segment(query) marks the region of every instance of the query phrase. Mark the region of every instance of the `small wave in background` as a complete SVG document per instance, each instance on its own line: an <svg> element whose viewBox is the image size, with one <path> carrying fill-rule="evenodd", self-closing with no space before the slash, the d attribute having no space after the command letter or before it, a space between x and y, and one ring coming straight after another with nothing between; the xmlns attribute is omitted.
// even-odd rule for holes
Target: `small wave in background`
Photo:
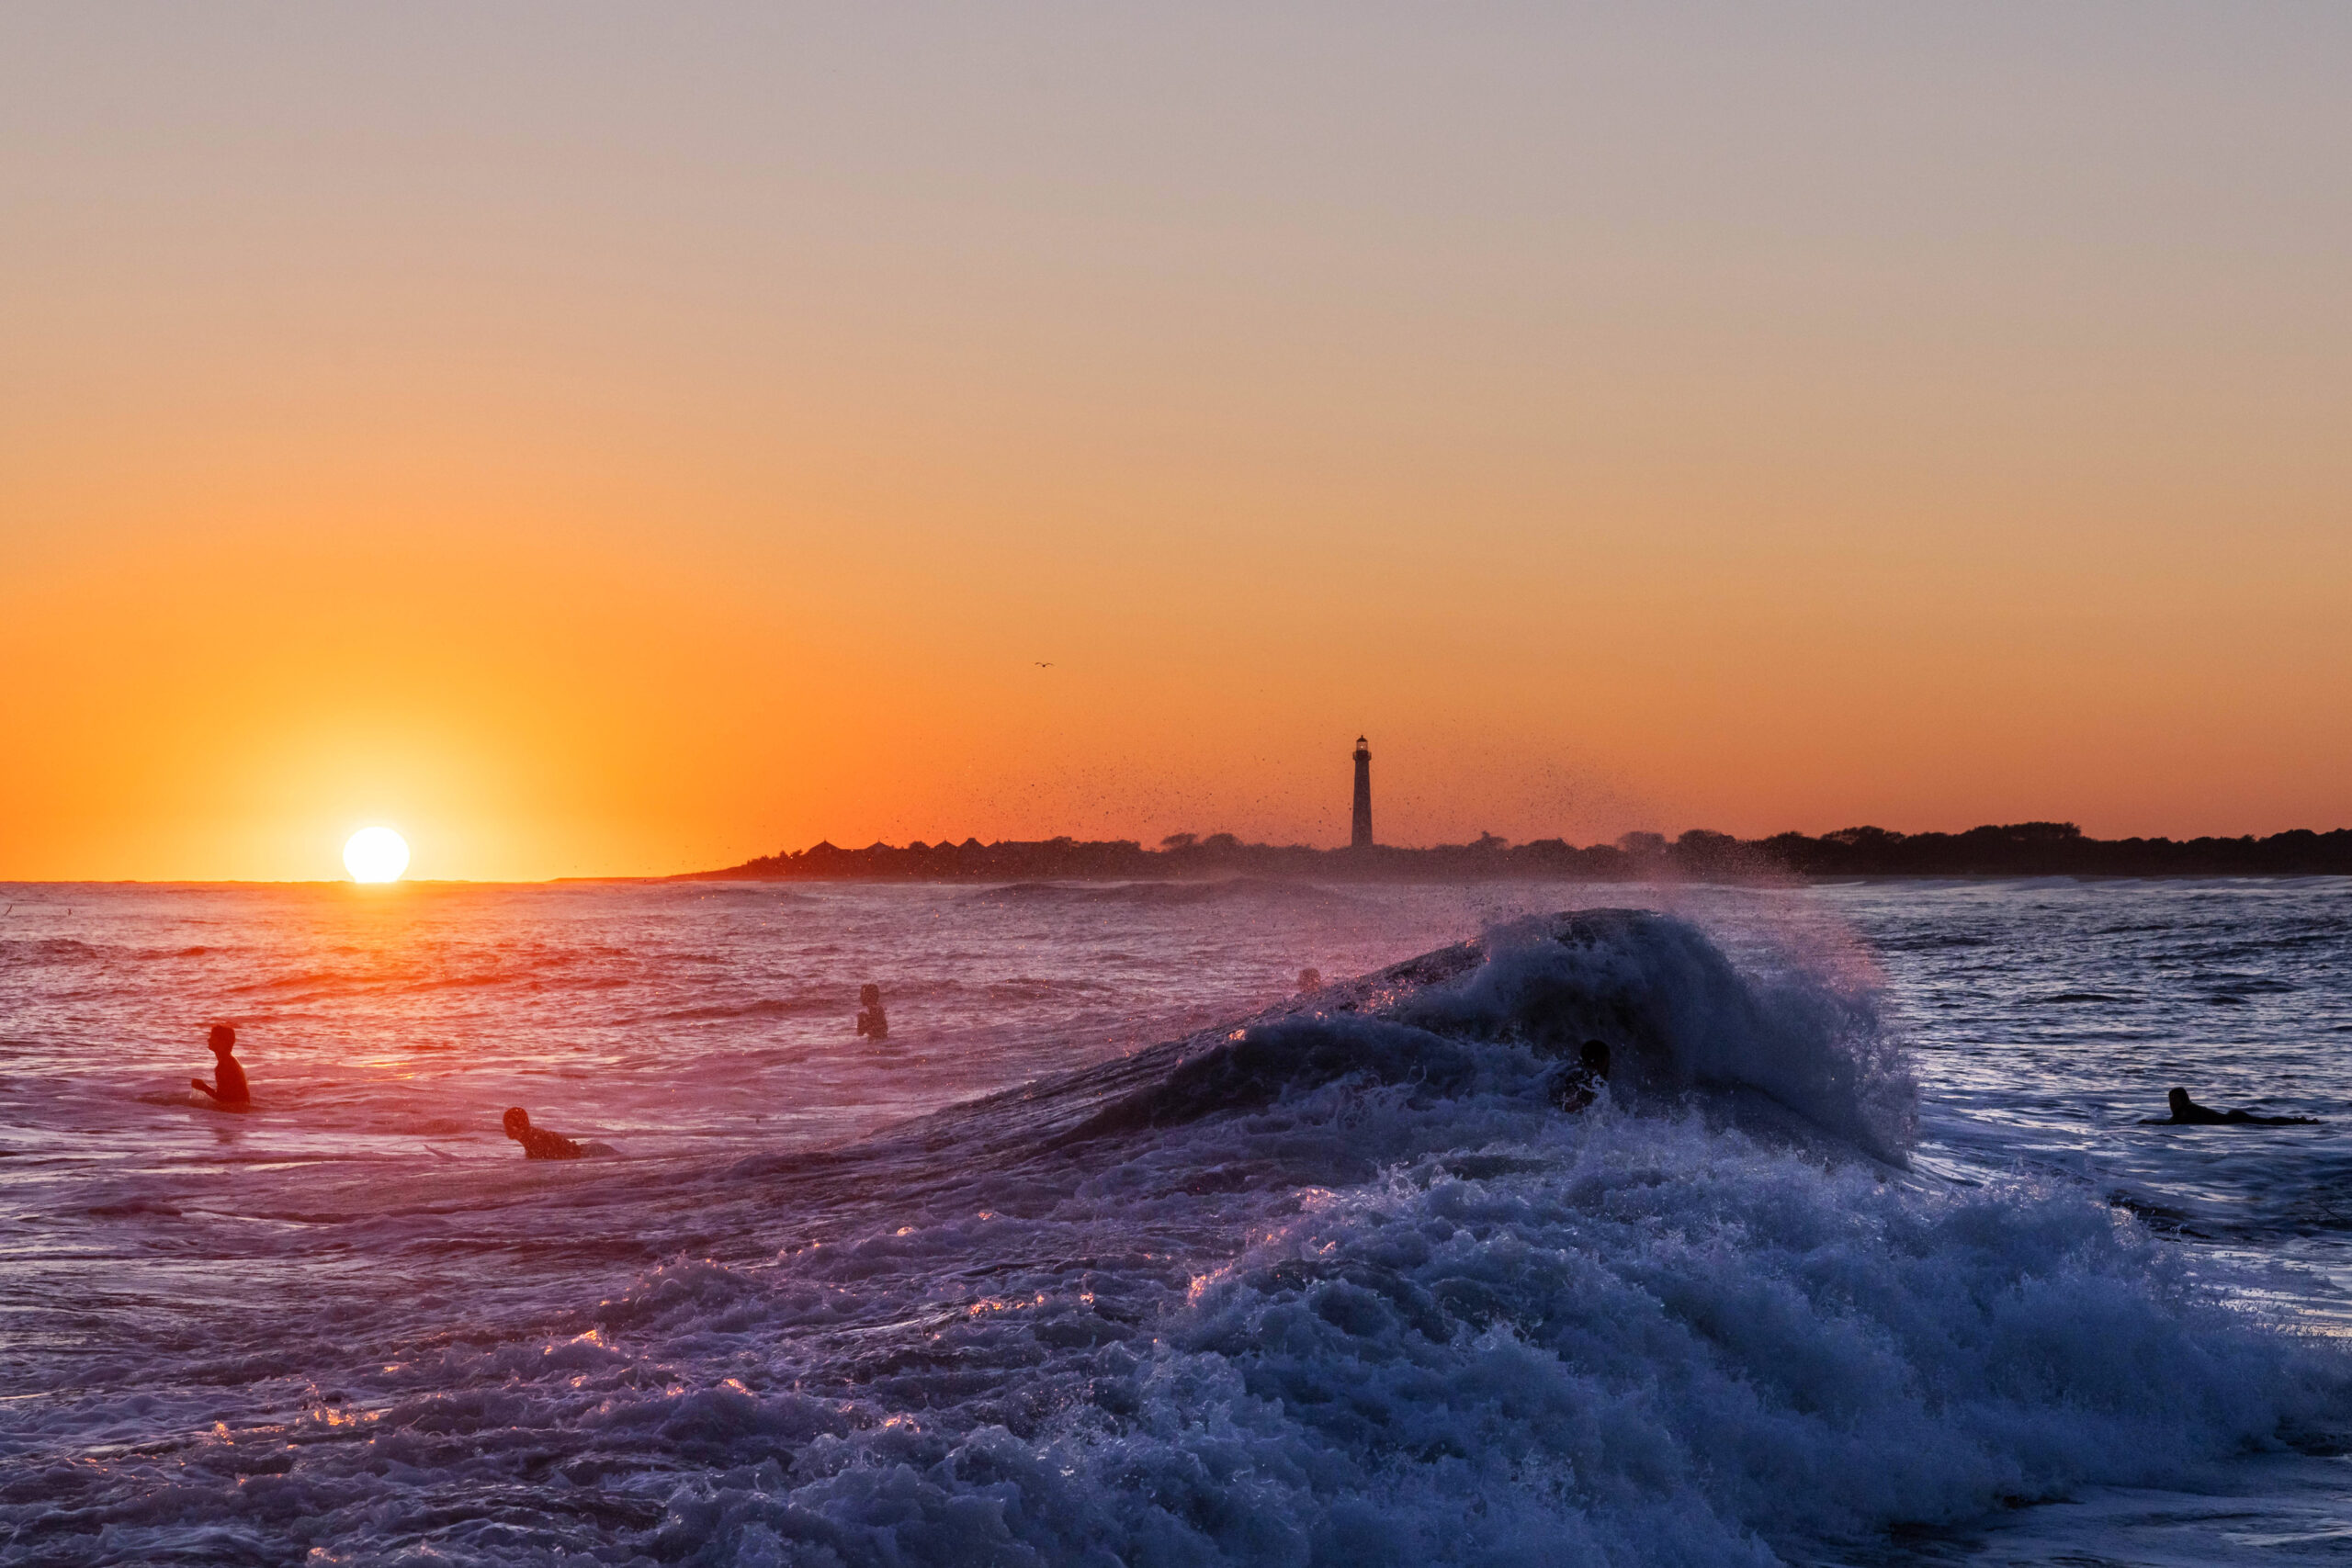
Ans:
<svg viewBox="0 0 2352 1568"><path fill-rule="evenodd" d="M2340 1185L2346 930L2337 886L2082 887L2029 884L1773 894L1684 888L1656 910L1546 912L1625 889L1355 889L1329 903L1243 888L1175 899L1061 890L819 889L786 902L682 888L498 890L400 904L334 892L73 893L85 926L6 936L6 1048L9 1383L0 1408L0 1549L21 1560L751 1563L2071 1562L2334 1560L2352 1383L2337 1329L2351 1223L2320 1201ZM211 1017L241 1022L263 1109L232 1118L167 1103ZM2319 1127L2194 1136L2136 1127L2169 1087L2332 1119ZM504 1102L620 1147L615 1160L527 1165L493 1132ZM1611 1046L1610 1088L1580 1113L1559 1109L1563 1073L1591 1039ZM355 985L330 1006L302 976L369 974L379 962L410 975L512 976L494 984ZM879 1050L849 1034L856 985L885 984L893 1035ZM239 954L187 973L133 955L199 945ZM2222 946L2242 1009L2208 1006ZM1305 965L1344 979L1296 995Z"/></svg>

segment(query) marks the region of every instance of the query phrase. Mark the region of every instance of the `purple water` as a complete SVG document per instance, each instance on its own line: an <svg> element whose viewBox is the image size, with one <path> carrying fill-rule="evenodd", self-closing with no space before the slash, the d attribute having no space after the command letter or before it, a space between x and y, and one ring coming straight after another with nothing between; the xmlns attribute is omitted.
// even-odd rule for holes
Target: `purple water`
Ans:
<svg viewBox="0 0 2352 1568"><path fill-rule="evenodd" d="M2352 1122L2352 924L2342 881L1874 886L1821 889L623 886L0 889L0 1555L10 1561L312 1562L2340 1562L2352 1548L2351 1427ZM1553 1036L1616 1030L1627 1068L1604 1105L1567 1116L1547 1098ZM2138 1127L2178 1082L2207 1102L2323 1117L2311 1128L2185 1132ZM189 1104L209 1022L235 1023L258 1105L237 1116ZM1492 930L1463 971L1293 998L1302 966L1337 981ZM526 1163L496 1126L504 1105L618 1154L569 1164ZM1566 944L1514 919L1599 904L1671 912ZM892 1034L877 1048L850 1030L861 981L884 985Z"/></svg>

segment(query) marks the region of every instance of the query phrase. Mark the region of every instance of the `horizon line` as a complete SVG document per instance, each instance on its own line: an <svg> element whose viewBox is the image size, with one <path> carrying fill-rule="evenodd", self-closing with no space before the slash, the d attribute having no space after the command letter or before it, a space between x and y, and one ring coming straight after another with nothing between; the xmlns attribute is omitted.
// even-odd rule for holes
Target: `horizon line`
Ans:
<svg viewBox="0 0 2352 1568"><path fill-rule="evenodd" d="M1701 828L1673 835L1634 829L1610 840L1579 847L1560 837L1511 840L1489 834L1459 843L1320 846L1244 841L1230 833L1169 835L1156 849L1133 839L1082 840L1068 834L1041 839L908 840L902 847L879 839L865 846L840 846L822 837L800 851L778 851L708 870L669 873L578 874L540 877L403 877L390 884L363 884L345 877L279 878L215 877L0 878L0 887L393 887L401 886L531 887L574 884L619 884L721 880L724 872L805 856L821 848L847 856L883 851L910 853L920 843L926 853L976 844L984 849L1068 845L1129 848L1142 855L1175 857L1190 851L1254 850L1342 857L1385 852L1415 854L1474 849L1490 841L1504 850L1557 844L1582 854L1603 850L1626 854L1625 840L1637 838L1657 840L1643 848L1666 851L1695 839L1699 847L1757 849L1788 838L1824 843L1847 834L1867 834L1895 842L1934 838L1962 839L1973 834L2032 829L2061 829L2045 846L2266 842L2300 834L2320 839L2352 832L2352 829L2286 829L2271 834L2203 835L2179 840L2167 835L2134 835L2119 839L2095 839L2072 823L2040 820L2005 824L1988 823L1960 830L1931 829L1915 833L1864 825L1809 835L1792 829L1751 840ZM2287 875L2343 875L2336 872L2312 872ZM1231 841L1213 846L1203 840L1217 837Z"/></svg>

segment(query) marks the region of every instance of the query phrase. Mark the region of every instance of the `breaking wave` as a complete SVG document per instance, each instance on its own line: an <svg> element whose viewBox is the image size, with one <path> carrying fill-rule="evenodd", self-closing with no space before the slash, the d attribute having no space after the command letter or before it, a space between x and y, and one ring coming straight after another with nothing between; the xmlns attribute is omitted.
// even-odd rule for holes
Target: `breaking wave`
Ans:
<svg viewBox="0 0 2352 1568"><path fill-rule="evenodd" d="M225 1555L557 1563L1764 1563L2105 1484L2180 1485L2244 1451L2325 1438L2352 1424L2352 1377L2341 1354L2237 1308L2176 1248L2079 1188L1945 1186L1905 1169L1917 1090L1868 994L1803 974L1736 967L1693 926L1652 913L1600 911L1523 923L1121 1061L956 1108L843 1151L567 1181L515 1201L500 1224L547 1249L624 1225L692 1247L594 1303L545 1298L498 1332L382 1328L276 1424L191 1430L180 1448L47 1471L10 1483L5 1517L58 1562L125 1561L168 1529L203 1525ZM1555 1105L1561 1065L1589 1038L1611 1045L1609 1089L1580 1114ZM18 1421L98 1433L107 1412L65 1403ZM256 1348L244 1376L293 1375Z"/></svg>

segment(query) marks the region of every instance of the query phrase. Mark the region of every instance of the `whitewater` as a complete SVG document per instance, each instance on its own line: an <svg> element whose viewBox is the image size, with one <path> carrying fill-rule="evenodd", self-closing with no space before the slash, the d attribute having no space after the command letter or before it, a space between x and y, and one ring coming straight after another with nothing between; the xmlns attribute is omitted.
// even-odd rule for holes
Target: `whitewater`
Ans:
<svg viewBox="0 0 2352 1568"><path fill-rule="evenodd" d="M1810 888L1216 885L789 887L768 885L0 888L0 1561L45 1563L1095 1564L2339 1563L2352 1559L2352 917L2343 879L1887 884ZM257 1105L232 1115L189 1103L209 1023L233 1023ZM2176 1083L2206 1103L2320 1118L2304 1128L2147 1128ZM506 1105L615 1156L526 1162L497 1126ZM1611 1044L1609 1088L1581 1111L1558 1103L1566 1066L1589 1039ZM876 1046L850 1026L863 982L883 986L891 1034Z"/></svg>

